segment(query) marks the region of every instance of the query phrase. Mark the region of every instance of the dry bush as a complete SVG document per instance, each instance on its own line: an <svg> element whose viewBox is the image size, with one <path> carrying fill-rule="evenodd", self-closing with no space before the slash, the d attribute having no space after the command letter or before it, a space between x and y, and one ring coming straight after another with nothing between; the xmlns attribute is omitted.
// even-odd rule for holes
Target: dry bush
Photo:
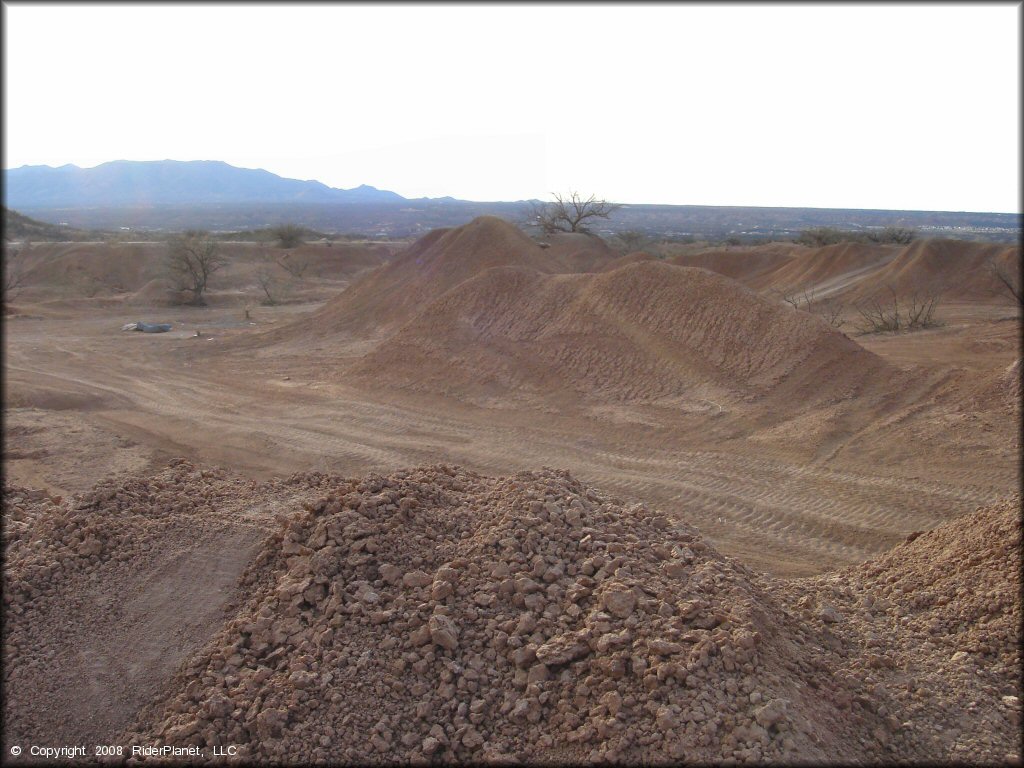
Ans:
<svg viewBox="0 0 1024 768"><path fill-rule="evenodd" d="M775 291L781 300L796 309L805 311L819 316L833 328L840 328L846 323L842 315L844 307L842 303L830 298L821 300L817 299L815 289L792 289L787 291Z"/></svg>
<svg viewBox="0 0 1024 768"><path fill-rule="evenodd" d="M861 319L857 326L861 334L920 330L941 325L934 317L941 295L937 290L919 290L901 297L890 287L890 300L884 304L876 297L855 305Z"/></svg>
<svg viewBox="0 0 1024 768"><path fill-rule="evenodd" d="M282 257L276 260L276 264L296 279L302 279L310 264L310 260L306 258L297 257L293 254L284 254Z"/></svg>
<svg viewBox="0 0 1024 768"><path fill-rule="evenodd" d="M278 240L279 247L286 249L290 249L296 247L302 243L305 232L303 228L294 224L284 224L270 229L270 233Z"/></svg>
<svg viewBox="0 0 1024 768"><path fill-rule="evenodd" d="M1022 286L1022 278L1019 270L1015 271L1010 265L1000 264L992 258L988 263L989 269L995 281L998 292L1009 296L1019 305L1024 306L1024 286Z"/></svg>
<svg viewBox="0 0 1024 768"><path fill-rule="evenodd" d="M3 259L3 271L2 298L4 302L13 299L25 284L27 276L26 263L26 252L28 248L28 242L20 248L5 247Z"/></svg>
<svg viewBox="0 0 1024 768"><path fill-rule="evenodd" d="M624 253L629 253L643 250L654 244L654 240L645 233L637 230L629 230L615 234L616 238L620 241Z"/></svg>

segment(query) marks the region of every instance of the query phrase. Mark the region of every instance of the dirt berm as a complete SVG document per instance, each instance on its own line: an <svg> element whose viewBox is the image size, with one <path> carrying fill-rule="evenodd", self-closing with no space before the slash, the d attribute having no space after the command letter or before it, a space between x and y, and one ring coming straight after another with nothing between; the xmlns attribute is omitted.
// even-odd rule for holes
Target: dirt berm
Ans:
<svg viewBox="0 0 1024 768"><path fill-rule="evenodd" d="M751 401L771 397L783 402L786 415L817 404L849 398L888 382L898 371L816 317L755 294L736 282L703 269L679 267L657 262L639 262L606 273L579 275L550 275L523 268L492 268L457 286L433 303L354 366L356 374L406 388L469 396L501 393L510 396L570 391L575 396L620 401L650 401L689 397Z"/></svg>

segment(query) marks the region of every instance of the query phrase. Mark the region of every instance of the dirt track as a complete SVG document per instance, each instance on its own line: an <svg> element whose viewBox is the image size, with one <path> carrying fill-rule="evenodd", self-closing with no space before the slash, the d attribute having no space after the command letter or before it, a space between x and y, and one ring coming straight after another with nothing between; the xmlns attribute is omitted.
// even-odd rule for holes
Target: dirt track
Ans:
<svg viewBox="0 0 1024 768"><path fill-rule="evenodd" d="M972 697L1004 696L1004 708L963 719L962 738L936 737L942 726L914 733L892 719L917 707L885 691L912 680L898 670L870 672L859 723L834 745L852 756L861 732L871 735L872 756L1005 756L1004 730L1019 716L1019 691L1007 682L1006 660L996 673L945 667L951 649L967 647L958 625L972 628L977 615L1006 617L1001 596L936 624L914 606L872 613L871 602L892 586L843 569L888 552L909 537L1001 502L1018 489L1020 410L1009 369L1019 358L1019 316L998 300L947 301L942 327L905 335L856 337L877 374L866 397L845 394L841 366L826 373L828 397L803 411L782 399L751 399L700 386L663 399L580 398L569 389L529 397L498 386L443 396L401 380L353 374L379 341L318 326L319 318L341 316L322 289L296 294L307 301L243 311L248 300L235 290L215 297L210 309L141 307L117 293L89 298L48 297L43 284L5 318L5 474L11 483L65 498L49 507L26 501L31 526L62 517L102 478L94 535L135 542L140 549L123 561L91 559L46 599L31 602L31 622L19 615L18 660L4 681L20 690L6 705L19 718L18 739L118 739L133 723L151 736L172 727L158 709L183 693L172 682L186 663L221 664L209 645L218 633L229 639L239 602L256 598L238 583L257 557L277 557L268 537L321 492L322 480L308 474L292 485L275 480L295 472L352 477L444 463L508 480L524 470L565 469L589 487L661 511L671 523L695 527L715 549L775 581L782 605L773 615L788 628L790 612L821 625L817 604L824 597L860 617L841 627L821 627L781 653L819 686L834 673L829 649L876 647L881 616L899 651L933 677L911 696L938 695L942 674L957 674L960 688L942 700L943 717L954 718ZM782 756L803 738L747 715L721 755ZM533 743L530 736L515 754L598 759L632 753L629 740L587 750ZM446 720L407 745L451 758L467 756ZM150 518L132 505L160 494L170 482L188 502L173 515ZM30 546L15 586L59 582ZM887 572L909 583L932 584L929 555L907 576L890 557ZM121 333L121 324L141 319L175 323L169 334ZM839 666L854 679L875 663L873 652L850 657ZM596 274L612 255L578 252L572 257ZM685 740L664 744L670 758L689 738L715 740L688 721ZM1002 596L1013 587L994 570L984 588ZM971 638L973 653L1004 653ZM368 723L384 745L391 727ZM919 642L938 644L920 658L912 657ZM200 466L165 469L178 456ZM912 613L916 635L898 635ZM493 483L461 474L457 485ZM795 405L812 402L810 380ZM460 262L444 262L455 285ZM582 745L594 736L582 725L576 737ZM232 280L244 286L247 272L239 267ZM628 311L651 318L643 303ZM279 734L278 725L247 725ZM842 693L829 706L846 707ZM220 711L219 699L202 704Z"/></svg>
<svg viewBox="0 0 1024 768"><path fill-rule="evenodd" d="M546 465L569 468L585 480L688 516L724 551L780 575L806 574L857 562L892 545L912 531L927 528L1013 491L1017 482L1012 423L998 413L974 415L975 424L953 424L954 429L970 428L971 451L942 424L950 410L917 406L897 414L889 432L869 421L843 440L843 450L794 436L745 432L709 402L684 410L638 405L600 406L584 411L570 406L557 413L527 409L485 408L413 393L361 391L339 381L347 361L295 354L247 361L239 354L220 356L210 352L229 335L250 333L261 326L238 327L239 310L166 310L160 316L200 330L213 339L118 333L122 314L78 312L73 320L16 318L8 322L7 366L9 451L7 466L13 481L66 493L84 490L101 475L157 466L177 454L250 472L257 478L310 469L352 474L442 460L493 473ZM972 313L989 336L988 347L963 343L976 366L979 352L993 370L1013 354L1013 323L984 320L986 313ZM916 344L941 345L980 332L953 327L916 340L878 340L874 348L901 363ZM924 438L903 461L884 463L884 457L905 454L914 430L941 428L934 442ZM297 309L260 308L252 315L262 324Z"/></svg>

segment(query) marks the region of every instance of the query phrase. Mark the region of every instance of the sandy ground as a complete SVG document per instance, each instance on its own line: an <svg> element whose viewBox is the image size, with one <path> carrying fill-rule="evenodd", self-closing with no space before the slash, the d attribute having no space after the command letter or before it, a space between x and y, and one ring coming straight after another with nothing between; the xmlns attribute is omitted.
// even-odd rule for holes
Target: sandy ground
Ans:
<svg viewBox="0 0 1024 768"><path fill-rule="evenodd" d="M64 307L6 321L6 472L13 482L65 495L87 489L97 478L159 466L175 455L227 466L264 478L300 470L330 471L349 475L437 461L451 462L494 474L547 466L565 468L626 497L643 500L692 521L725 552L778 575L805 575L852 563L892 546L912 531L926 529L1014 491L1018 480L1012 413L961 414L925 401L887 417L895 425L884 430L877 420L855 425L827 445L809 444L797 434L754 433L734 423L711 401L679 408L633 405L534 409L490 408L410 392L358 389L341 380L349 359L319 356L315 347L298 354L217 354L226 339L263 330L316 307L293 305L253 309L245 322L240 309L168 309L151 318L175 323L175 331L160 335L118 332L128 312ZM960 374L997 375L1016 359L1017 323L1004 307L953 307L945 328L894 337L861 337L864 346L900 366L919 365L938 377Z"/></svg>

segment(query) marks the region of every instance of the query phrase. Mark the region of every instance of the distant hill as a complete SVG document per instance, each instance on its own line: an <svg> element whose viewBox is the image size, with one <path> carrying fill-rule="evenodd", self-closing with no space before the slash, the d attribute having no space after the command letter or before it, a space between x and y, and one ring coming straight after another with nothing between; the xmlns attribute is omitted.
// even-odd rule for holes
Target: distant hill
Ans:
<svg viewBox="0 0 1024 768"><path fill-rule="evenodd" d="M135 161L119 160L84 169L70 164L55 168L48 166L25 166L5 171L5 205L16 209L103 206L124 206L137 207L171 205L301 203L392 203L405 201L401 195L365 185L349 190L332 188L318 181L303 181L284 178L264 170L239 168L220 161Z"/></svg>
<svg viewBox="0 0 1024 768"><path fill-rule="evenodd" d="M58 241L78 241L102 234L39 221L3 206L3 224L4 240L11 241L31 240Z"/></svg>

